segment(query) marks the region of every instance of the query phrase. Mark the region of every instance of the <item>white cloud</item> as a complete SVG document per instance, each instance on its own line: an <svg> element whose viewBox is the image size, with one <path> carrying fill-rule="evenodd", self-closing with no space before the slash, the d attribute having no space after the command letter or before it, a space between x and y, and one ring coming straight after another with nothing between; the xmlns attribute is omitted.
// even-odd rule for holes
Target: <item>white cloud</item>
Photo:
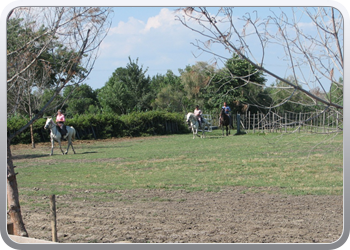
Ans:
<svg viewBox="0 0 350 250"><path fill-rule="evenodd" d="M163 8L160 12L146 19L141 20L136 17L130 17L124 21L118 21L115 26L111 28L109 33L101 45L100 50L100 55L90 76L90 84L100 87L108 80L114 70L120 67L125 67L129 61L128 56L133 60L139 59L139 65L143 65L144 69L149 68L148 74L153 75L158 74L165 74L168 69L172 70L177 75L179 67L183 69L189 64L194 64L195 61L206 60L202 56L195 59L192 53L198 54L196 48L191 44L199 35L184 27L180 22L175 20L175 14L171 9Z"/></svg>
<svg viewBox="0 0 350 250"><path fill-rule="evenodd" d="M116 27L113 27L111 28L109 33L112 35L118 34L119 35L127 35L140 33L140 31L144 28L145 24L144 22L133 17L129 17L128 22L126 22L120 21Z"/></svg>
<svg viewBox="0 0 350 250"><path fill-rule="evenodd" d="M159 15L152 17L149 18L145 27L143 31L143 33L145 33L149 31L153 28L156 29L160 28L164 28L172 26L178 24L176 23L175 22L175 16L174 12L169 10L169 9L164 8L160 11Z"/></svg>

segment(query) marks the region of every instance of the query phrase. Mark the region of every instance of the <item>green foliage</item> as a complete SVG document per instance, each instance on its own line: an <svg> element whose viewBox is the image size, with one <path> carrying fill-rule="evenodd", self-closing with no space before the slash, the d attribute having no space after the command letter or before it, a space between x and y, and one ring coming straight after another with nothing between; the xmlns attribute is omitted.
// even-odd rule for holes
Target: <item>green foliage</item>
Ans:
<svg viewBox="0 0 350 250"><path fill-rule="evenodd" d="M182 112L184 109L184 104L185 94L183 86L181 83L181 78L173 74L173 72L169 70L164 76L160 75L153 77L151 83L151 88L154 92L155 99L152 103L152 107L156 110L161 110L171 112Z"/></svg>
<svg viewBox="0 0 350 250"><path fill-rule="evenodd" d="M136 61L132 61L129 56L129 62L125 68L119 68L114 71L111 77L105 85L98 93L98 99L102 107L105 112L112 112L118 114L126 114L135 111L146 111L151 109L150 103L153 98L150 86L151 79L146 74L147 70L143 70L143 67L138 65L138 58Z"/></svg>
<svg viewBox="0 0 350 250"><path fill-rule="evenodd" d="M213 80L208 93L217 93L214 95L209 96L208 104L214 107L221 107L224 101L226 101L233 111L235 113L241 110L235 110L234 103L255 104L261 102L261 94L265 85L266 80L264 77L262 72L256 69L253 65L242 59L240 59L238 55L234 54L232 58L226 61L225 66L216 76ZM258 111L252 107L249 111L253 112Z"/></svg>
<svg viewBox="0 0 350 250"><path fill-rule="evenodd" d="M272 88L268 88L268 91L272 100L271 106L276 106L275 111L281 113L286 111L299 113L297 112L307 112L313 110L316 104L308 97L303 93L297 90L283 82L277 80L272 86ZM295 84L298 82L291 76L286 79ZM277 86L279 88L273 88Z"/></svg>
<svg viewBox="0 0 350 250"><path fill-rule="evenodd" d="M341 78L340 77L339 83L340 84L338 84L334 82L332 83L330 91L328 94L328 97L331 101L332 102L340 105L343 106L343 87L344 87L343 83L343 79Z"/></svg>
<svg viewBox="0 0 350 250"><path fill-rule="evenodd" d="M97 94L91 87L85 84L83 84L74 89L74 86L69 86L65 89L63 93L63 97L66 98L69 96L69 98L66 104L67 108L65 109L65 113L66 117L72 117L76 115L84 114L85 113L89 113L96 114L98 109L98 105ZM96 107L96 109L93 109L89 107Z"/></svg>
<svg viewBox="0 0 350 250"><path fill-rule="evenodd" d="M49 131L43 129L46 121L46 119L41 118L43 119L38 119L33 125L34 134L34 138L36 142L44 141L47 138L49 138ZM29 120L22 117L16 116L7 119L7 133L8 135L18 130L22 127L27 124ZM28 129L18 135L11 140L11 144L15 144L22 143L27 144L31 143L30 131L29 127Z"/></svg>
<svg viewBox="0 0 350 250"><path fill-rule="evenodd" d="M161 135L170 134L187 133L188 129L185 123L183 114L179 113L170 113L162 111L150 111L148 112L134 112L127 115L118 116L111 113L101 114L86 114L74 116L72 119L66 119L66 125L72 126L77 130L77 139L103 139L115 137L133 137L153 135ZM46 119L43 118L34 123L34 135L37 142L44 142L49 140L49 131L43 129ZM7 120L7 133L10 134L24 126L28 121L19 117L13 117ZM31 142L30 137L30 131L29 128L13 139L11 143L14 144L22 143L27 144Z"/></svg>

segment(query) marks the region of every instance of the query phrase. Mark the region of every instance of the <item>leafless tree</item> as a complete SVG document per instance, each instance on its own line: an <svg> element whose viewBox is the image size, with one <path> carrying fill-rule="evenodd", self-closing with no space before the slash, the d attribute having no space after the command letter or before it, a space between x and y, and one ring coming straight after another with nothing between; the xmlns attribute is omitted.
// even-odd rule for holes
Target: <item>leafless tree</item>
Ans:
<svg viewBox="0 0 350 250"><path fill-rule="evenodd" d="M256 69L285 84L281 91L293 88L290 92L290 98L297 92L301 92L316 104L322 104L325 110L332 109L342 114L343 107L342 100L339 96L343 89L343 81L344 53L343 44L344 26L342 14L336 9L332 7L316 8L266 8L270 11L268 16L259 16L259 8L246 8L246 14L242 16L237 16L236 12L239 8L228 7L216 8L194 7L186 7L178 10L177 18L184 26L201 35L203 39L192 44L201 51L207 53L211 53L216 61L224 61L230 58L235 54L252 64ZM281 71L277 72L270 69L272 60L281 66ZM331 94L336 87L338 94L337 98ZM290 81L290 77L295 81Z"/></svg>
<svg viewBox="0 0 350 250"><path fill-rule="evenodd" d="M19 106L26 102L27 107L32 105L30 95L35 91L39 92L46 88L52 88L53 94L49 101L42 103L35 115L30 111L30 119L27 124L7 137L7 175L8 213L14 225L14 234L24 236L28 236L22 219L19 201L16 177L11 152L11 140L22 132L40 118L48 107L60 94L64 87L71 85L78 85L86 79L92 69L98 54L99 46L109 30L110 24L111 9L98 7L22 7L12 10L9 14L7 20L8 24L15 19L20 21L20 28L25 31L16 39L8 40L7 59L7 84L8 106L8 116L18 112Z"/></svg>

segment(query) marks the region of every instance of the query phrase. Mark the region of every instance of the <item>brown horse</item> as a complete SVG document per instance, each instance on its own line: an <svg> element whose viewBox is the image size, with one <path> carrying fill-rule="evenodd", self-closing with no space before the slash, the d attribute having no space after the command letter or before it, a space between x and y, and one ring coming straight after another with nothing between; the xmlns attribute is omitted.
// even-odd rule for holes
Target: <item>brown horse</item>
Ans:
<svg viewBox="0 0 350 250"><path fill-rule="evenodd" d="M227 137L230 133L230 117L226 114L224 109L221 109L220 116L220 121L219 119L220 126L222 129L222 134L224 137L224 126L226 126L226 135Z"/></svg>

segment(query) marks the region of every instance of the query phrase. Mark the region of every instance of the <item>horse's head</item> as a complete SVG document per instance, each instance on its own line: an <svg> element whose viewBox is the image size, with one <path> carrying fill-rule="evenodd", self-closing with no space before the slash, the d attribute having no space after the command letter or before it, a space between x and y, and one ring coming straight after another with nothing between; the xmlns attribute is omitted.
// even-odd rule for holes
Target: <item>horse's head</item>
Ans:
<svg viewBox="0 0 350 250"><path fill-rule="evenodd" d="M221 116L225 114L225 110L226 109L222 108L220 114Z"/></svg>
<svg viewBox="0 0 350 250"><path fill-rule="evenodd" d="M194 120L193 116L194 118L194 114L190 112L190 113L187 114L186 122L188 123L193 121L191 120Z"/></svg>
<svg viewBox="0 0 350 250"><path fill-rule="evenodd" d="M51 128L53 123L52 118L48 117L50 118L47 118L44 128L45 129Z"/></svg>

